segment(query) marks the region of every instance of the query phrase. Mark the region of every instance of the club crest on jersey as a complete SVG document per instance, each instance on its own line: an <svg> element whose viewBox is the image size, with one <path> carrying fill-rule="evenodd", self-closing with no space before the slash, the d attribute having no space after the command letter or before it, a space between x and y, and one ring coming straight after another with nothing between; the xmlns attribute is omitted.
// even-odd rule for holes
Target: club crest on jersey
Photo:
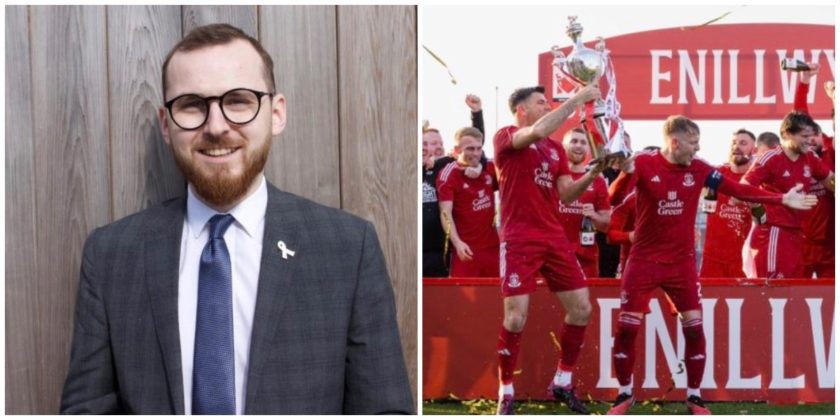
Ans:
<svg viewBox="0 0 840 420"><path fill-rule="evenodd" d="M485 174L485 181L487 185L492 185L492 178L489 174Z"/></svg>
<svg viewBox="0 0 840 420"><path fill-rule="evenodd" d="M559 160L559 154L558 154L556 149L551 149L550 155L551 159L555 160Z"/></svg>
<svg viewBox="0 0 840 420"><path fill-rule="evenodd" d="M809 166L807 165L806 164L803 168L803 173L804 177L809 178L811 177L811 171Z"/></svg>
<svg viewBox="0 0 840 420"><path fill-rule="evenodd" d="M693 186L695 183L694 179L692 174L688 173L686 173L684 177L683 184L684 186L689 187Z"/></svg>
<svg viewBox="0 0 840 420"><path fill-rule="evenodd" d="M511 288L517 288L522 285L521 284L519 277L517 273L512 273L508 278L508 286Z"/></svg>

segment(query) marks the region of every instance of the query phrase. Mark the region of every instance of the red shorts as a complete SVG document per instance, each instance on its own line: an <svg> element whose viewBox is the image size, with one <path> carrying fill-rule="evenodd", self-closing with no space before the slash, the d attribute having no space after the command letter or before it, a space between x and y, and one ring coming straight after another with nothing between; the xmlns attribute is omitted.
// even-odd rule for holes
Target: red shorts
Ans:
<svg viewBox="0 0 840 420"><path fill-rule="evenodd" d="M599 277L599 272L598 255L596 252L593 259L591 254L576 253L576 257L583 271L586 278L595 278Z"/></svg>
<svg viewBox="0 0 840 420"><path fill-rule="evenodd" d="M499 278L499 248L487 248L489 249L473 250L473 258L468 261L462 261L453 250L451 257L450 277L490 277Z"/></svg>
<svg viewBox="0 0 840 420"><path fill-rule="evenodd" d="M743 270L743 262L740 253L740 252L736 256L739 258L728 261L718 260L711 258L703 257L700 272L700 278L745 278L746 276Z"/></svg>
<svg viewBox="0 0 840 420"><path fill-rule="evenodd" d="M810 279L815 272L818 278L834 278L835 274L834 244L833 238L829 240L813 241L808 239L802 240L802 258L806 277Z"/></svg>
<svg viewBox="0 0 840 420"><path fill-rule="evenodd" d="M544 277L550 291L554 292L575 290L586 287L586 283L583 272L575 256L574 248L564 237L563 240L527 241L510 241L502 242L500 246L501 277L502 295L506 297L533 293L536 289L536 278L538 273Z"/></svg>
<svg viewBox="0 0 840 420"><path fill-rule="evenodd" d="M695 260L692 256L681 261L669 264L629 259L622 277L620 299L622 311L644 313L648 310L648 303L653 292L658 288L662 288L671 299L678 312L700 309L701 288L696 269Z"/></svg>
<svg viewBox="0 0 840 420"><path fill-rule="evenodd" d="M757 277L773 279L792 278L803 278L805 272L801 257L802 253L802 233L800 229L786 228L764 224L756 227L752 235L750 247L757 251L754 258Z"/></svg>

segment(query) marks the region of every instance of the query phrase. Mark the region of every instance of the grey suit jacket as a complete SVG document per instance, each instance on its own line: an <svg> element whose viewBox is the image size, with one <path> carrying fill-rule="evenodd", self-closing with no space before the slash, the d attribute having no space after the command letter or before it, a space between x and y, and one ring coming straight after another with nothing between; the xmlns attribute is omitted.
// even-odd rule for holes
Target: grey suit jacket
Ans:
<svg viewBox="0 0 840 420"><path fill-rule="evenodd" d="M415 409L403 359L395 316L394 296L374 227L362 219L279 190L269 185L264 238L247 378L244 411L249 414L413 413ZM184 197L169 201L95 230L86 241L82 262L70 365L61 400L61 413L113 413L184 414L178 315L178 278L181 237L186 208ZM281 240L297 254L284 260L276 243Z"/></svg>

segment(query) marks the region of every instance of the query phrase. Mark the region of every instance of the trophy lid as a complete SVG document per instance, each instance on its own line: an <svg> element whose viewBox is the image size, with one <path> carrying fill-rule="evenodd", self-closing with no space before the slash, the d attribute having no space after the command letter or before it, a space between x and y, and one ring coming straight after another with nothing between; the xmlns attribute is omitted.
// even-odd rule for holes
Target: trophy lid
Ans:
<svg viewBox="0 0 840 420"><path fill-rule="evenodd" d="M577 16L568 16L569 23L566 29L566 33L572 40L574 44L578 45L582 45L581 36L583 30L582 25L577 22Z"/></svg>

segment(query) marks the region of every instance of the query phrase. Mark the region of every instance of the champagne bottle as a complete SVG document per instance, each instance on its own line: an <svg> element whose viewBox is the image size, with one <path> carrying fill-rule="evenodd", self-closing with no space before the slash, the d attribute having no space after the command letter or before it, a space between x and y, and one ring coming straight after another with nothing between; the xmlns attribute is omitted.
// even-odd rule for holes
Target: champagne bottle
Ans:
<svg viewBox="0 0 840 420"><path fill-rule="evenodd" d="M793 58L786 58L781 60L781 69L784 70L798 72L810 70L809 65L804 61Z"/></svg>
<svg viewBox="0 0 840 420"><path fill-rule="evenodd" d="M587 216L584 216L581 223L580 236L580 241L582 246L593 246L595 243L595 227L593 222L591 218Z"/></svg>
<svg viewBox="0 0 840 420"><path fill-rule="evenodd" d="M750 208L750 210L755 224L758 225L766 223L767 218L766 213L766 208L762 205L758 205Z"/></svg>
<svg viewBox="0 0 840 420"><path fill-rule="evenodd" d="M706 193L703 198L701 206L702 206L702 211L710 214L715 213L716 209L717 195L715 188L706 187Z"/></svg>

